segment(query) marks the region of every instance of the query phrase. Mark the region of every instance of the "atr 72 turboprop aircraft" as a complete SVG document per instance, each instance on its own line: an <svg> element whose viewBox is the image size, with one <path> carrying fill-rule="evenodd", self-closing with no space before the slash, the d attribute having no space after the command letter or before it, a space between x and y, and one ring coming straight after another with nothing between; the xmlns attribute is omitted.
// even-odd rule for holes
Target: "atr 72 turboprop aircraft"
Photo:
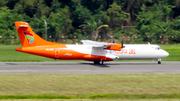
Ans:
<svg viewBox="0 0 180 101"><path fill-rule="evenodd" d="M158 64L161 64L161 58L167 57L169 54L165 51L161 49L158 45L149 45L151 44L143 45L127 45L123 46L123 44L110 43L96 42L97 41L84 40L80 41L84 44L80 45L76 44L77 45L68 45L50 42L47 41L43 39L33 32L31 28L28 23L24 22L15 22L15 23L18 33L22 46L22 48L16 48L16 51L42 56L54 59L67 60L82 60L93 61L95 65L96 64L103 64L105 60L106 61L112 61L116 59L156 59L158 60Z"/></svg>

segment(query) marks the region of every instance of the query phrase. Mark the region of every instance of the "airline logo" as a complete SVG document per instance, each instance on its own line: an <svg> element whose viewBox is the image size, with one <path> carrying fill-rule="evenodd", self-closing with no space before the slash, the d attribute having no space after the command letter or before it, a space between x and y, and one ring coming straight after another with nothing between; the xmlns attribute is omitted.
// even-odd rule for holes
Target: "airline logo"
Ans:
<svg viewBox="0 0 180 101"><path fill-rule="evenodd" d="M29 41L29 45L30 44L34 42L34 35L32 33L28 32L24 32L25 36Z"/></svg>
<svg viewBox="0 0 180 101"><path fill-rule="evenodd" d="M107 50L106 49L106 53L113 54L111 53L120 54L136 54L136 49L128 49L130 50L126 49L122 49L121 51Z"/></svg>

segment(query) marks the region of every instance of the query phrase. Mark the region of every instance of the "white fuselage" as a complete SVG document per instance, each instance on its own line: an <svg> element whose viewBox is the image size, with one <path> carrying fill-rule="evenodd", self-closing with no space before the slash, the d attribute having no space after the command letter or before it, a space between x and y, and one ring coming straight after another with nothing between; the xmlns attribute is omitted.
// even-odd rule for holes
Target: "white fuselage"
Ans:
<svg viewBox="0 0 180 101"><path fill-rule="evenodd" d="M119 57L119 59L160 59L168 56L169 54L169 53L162 49L157 45L145 45L141 44L143 45L123 45L126 47L124 48L120 51L116 51L106 50L106 54L108 54L115 55Z"/></svg>
<svg viewBox="0 0 180 101"><path fill-rule="evenodd" d="M169 53L162 49L157 45L141 44L134 44L130 45L129 43L129 45L125 44L125 49L124 47L121 51L107 50L106 50L101 47L94 47L91 45L66 45L68 48L80 53L95 55L101 56L105 56L110 58L114 60L115 59L160 59L168 56L169 54Z"/></svg>

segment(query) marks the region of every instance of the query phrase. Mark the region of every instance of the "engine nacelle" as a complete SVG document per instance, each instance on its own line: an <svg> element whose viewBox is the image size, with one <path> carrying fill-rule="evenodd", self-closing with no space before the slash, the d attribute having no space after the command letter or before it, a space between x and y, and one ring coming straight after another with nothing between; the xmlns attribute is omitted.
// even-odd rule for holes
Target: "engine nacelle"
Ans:
<svg viewBox="0 0 180 101"><path fill-rule="evenodd" d="M120 44L114 44L116 45L112 45L106 48L106 49L110 50L121 51L122 45Z"/></svg>

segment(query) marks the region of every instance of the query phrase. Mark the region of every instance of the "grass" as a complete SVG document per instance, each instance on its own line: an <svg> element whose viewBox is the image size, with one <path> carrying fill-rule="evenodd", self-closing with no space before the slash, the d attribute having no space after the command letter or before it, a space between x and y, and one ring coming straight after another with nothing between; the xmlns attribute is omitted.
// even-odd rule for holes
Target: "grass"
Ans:
<svg viewBox="0 0 180 101"><path fill-rule="evenodd" d="M42 61L52 61L52 59L47 58L33 55L25 53L23 53L15 51L15 48L21 47L21 45L1 45L0 48L0 61L4 62L8 61L9 62L16 62L31 61L37 61L35 62Z"/></svg>
<svg viewBox="0 0 180 101"><path fill-rule="evenodd" d="M179 99L137 99L139 100L135 99L136 100L130 99L131 100L127 99L12 99L14 100L10 99L12 100L7 100L3 99L3 101L179 101Z"/></svg>
<svg viewBox="0 0 180 101"><path fill-rule="evenodd" d="M180 61L180 44L174 44L172 45L160 45L162 49L166 50L169 54L169 56L165 58L161 59L164 61Z"/></svg>
<svg viewBox="0 0 180 101"><path fill-rule="evenodd" d="M0 75L0 99L96 99L94 100L102 99L100 100L107 99L111 100L116 99L135 99L139 100L144 99L180 99L180 74L42 74L19 74L17 75Z"/></svg>
<svg viewBox="0 0 180 101"><path fill-rule="evenodd" d="M27 61L32 62L48 61L56 61L52 59L39 56L29 54L25 53L23 53L15 51L15 48L21 47L21 45L0 45L0 61L3 62L29 62ZM175 44L171 45L160 45L162 49L166 50L170 55L167 57L162 59L162 61L180 61L180 44ZM57 61L84 61L82 60L55 60ZM141 60L123 60L126 61L143 61ZM122 60L116 60L119 61L124 61ZM147 61L146 59L145 61Z"/></svg>
<svg viewBox="0 0 180 101"><path fill-rule="evenodd" d="M100 100L105 99L133 99L131 100L135 99L133 100L137 99L135 100L140 99L175 99L180 98L180 94L161 94L157 95L147 94L92 94L94 95L87 94L89 95L82 95L70 96L54 95L4 95L0 96L0 99L102 99Z"/></svg>

